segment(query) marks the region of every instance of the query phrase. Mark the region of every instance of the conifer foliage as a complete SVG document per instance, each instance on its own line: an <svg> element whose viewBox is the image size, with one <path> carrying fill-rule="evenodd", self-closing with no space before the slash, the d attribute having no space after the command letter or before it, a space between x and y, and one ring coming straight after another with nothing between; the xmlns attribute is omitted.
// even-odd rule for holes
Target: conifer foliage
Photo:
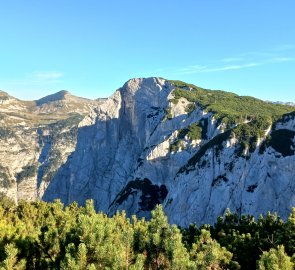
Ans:
<svg viewBox="0 0 295 270"><path fill-rule="evenodd" d="M17 206L6 198L1 198L0 203L0 270L52 269L93 270L97 269L132 270L154 270L159 269L168 270L253 269L266 270L279 269L288 270L294 268L292 256L294 252L295 232L295 209L291 214L289 220L285 222L271 214L256 221L252 217L240 218L229 212L213 226L205 225L198 228L193 224L185 230L169 224L161 205L157 206L151 213L151 220L139 219L134 216L130 219L122 212L110 217L101 212L97 213L91 200L87 201L85 207L79 206L75 203L65 207L59 200L52 203L40 202L20 202Z"/></svg>

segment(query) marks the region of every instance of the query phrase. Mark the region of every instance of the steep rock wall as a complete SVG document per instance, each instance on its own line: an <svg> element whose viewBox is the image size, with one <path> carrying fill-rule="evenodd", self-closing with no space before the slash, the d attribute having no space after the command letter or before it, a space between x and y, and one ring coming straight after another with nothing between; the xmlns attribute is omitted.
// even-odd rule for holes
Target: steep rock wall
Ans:
<svg viewBox="0 0 295 270"><path fill-rule="evenodd" d="M43 199L50 201L60 197L66 204L77 200L80 204L90 198L94 199L96 208L111 214L118 210L126 210L129 215L133 214L149 217L149 212L158 202L163 204L171 222L184 226L192 222L201 223L212 223L228 208L241 214L252 214L257 216L268 211L276 211L286 219L295 203L294 162L294 118L292 114L283 118L271 127L266 122L263 136L250 146L242 148L240 139L232 132L236 125L230 127L216 118L214 113L209 111L185 98L175 100L173 94L174 86L167 80L156 78L147 79L133 79L129 81L93 113L84 119L80 124L76 149L60 169L46 190ZM288 138L281 150L277 143L277 136ZM273 139L266 136L273 133ZM252 121L246 120L246 124Z"/></svg>

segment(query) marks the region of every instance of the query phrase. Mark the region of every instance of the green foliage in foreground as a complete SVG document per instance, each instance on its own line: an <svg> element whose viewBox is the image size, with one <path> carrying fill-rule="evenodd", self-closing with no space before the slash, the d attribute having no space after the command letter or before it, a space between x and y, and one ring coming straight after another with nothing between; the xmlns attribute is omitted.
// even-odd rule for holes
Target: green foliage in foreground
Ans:
<svg viewBox="0 0 295 270"><path fill-rule="evenodd" d="M37 202L20 202L17 206L5 197L0 200L0 269L71 269L75 270L96 269L151 269L199 270L217 269L256 269L288 269L292 269L293 265L290 256L294 253L295 231L295 209L287 223L271 215L260 219L256 223L253 218L239 219L234 215L227 213L226 217L218 220L217 224L213 227L207 225L200 228L194 226L181 230L174 225L170 225L160 205L152 213L152 218L148 221L134 217L128 219L124 212L111 217L95 211L92 201L87 201L85 207L80 207L75 203L65 207L59 200L53 203ZM285 243L286 252L283 246L276 246ZM246 263L254 261L254 266Z"/></svg>
<svg viewBox="0 0 295 270"><path fill-rule="evenodd" d="M277 250L272 248L269 252L263 252L263 253L259 262L258 267L259 270L265 270L269 269L276 270L286 270L293 269L294 265L291 261L291 258L286 254L284 250L284 246L278 246Z"/></svg>
<svg viewBox="0 0 295 270"><path fill-rule="evenodd" d="M239 217L237 214L233 214L228 211L225 216L219 218L214 226L203 225L200 229L194 225L190 225L190 227L182 230L184 243L189 250L194 241L200 234L200 230L204 228L210 231L213 239L214 239L223 247L224 247L233 254L232 260L238 262L241 268L245 270L254 269L263 269L267 270L276 269L293 269L293 264L286 263L289 268L271 268L269 264L264 262L271 260L278 261L278 265L282 265L292 257L294 258L295 250L295 207L293 210L287 221L284 221L275 214L268 213L266 216L260 216L260 218L256 220L251 216L243 216ZM278 259L274 258L274 254L279 257ZM281 252L284 245L285 251ZM263 264L265 268L261 268ZM281 259L282 255L285 257Z"/></svg>

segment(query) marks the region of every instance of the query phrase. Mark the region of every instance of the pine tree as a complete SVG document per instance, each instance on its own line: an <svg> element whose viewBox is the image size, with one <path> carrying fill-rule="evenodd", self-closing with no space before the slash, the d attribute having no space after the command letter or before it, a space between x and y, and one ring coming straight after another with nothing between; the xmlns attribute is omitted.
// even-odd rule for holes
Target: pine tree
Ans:
<svg viewBox="0 0 295 270"><path fill-rule="evenodd" d="M285 225L285 233L283 241L284 241L284 244L289 255L291 255L295 254L295 207L294 207Z"/></svg>
<svg viewBox="0 0 295 270"><path fill-rule="evenodd" d="M21 270L25 269L25 260L22 260L18 261L17 254L18 256L18 251L16 247L12 244L9 244L5 246L5 250L6 258L3 262L0 263L0 270Z"/></svg>
<svg viewBox="0 0 295 270"><path fill-rule="evenodd" d="M146 257L145 264L146 269L174 269L176 270L187 269L189 262L189 257L187 252L182 242L182 236L179 229L175 226L170 226L167 218L164 213L161 205L158 205L152 212L152 216L151 220L147 224L147 229L140 232L144 234L139 237L145 243L144 249L142 250Z"/></svg>
<svg viewBox="0 0 295 270"><path fill-rule="evenodd" d="M221 247L219 243L211 238L210 232L203 229L199 238L195 244L193 244L190 254L191 261L193 261L195 269L201 270L214 269L216 270L221 269L225 269L230 263L232 258L232 254L223 247Z"/></svg>
<svg viewBox="0 0 295 270"><path fill-rule="evenodd" d="M258 269L261 270L293 270L294 265L291 261L291 259L285 252L283 244L276 249L272 248L267 252L263 252L259 261L258 262Z"/></svg>

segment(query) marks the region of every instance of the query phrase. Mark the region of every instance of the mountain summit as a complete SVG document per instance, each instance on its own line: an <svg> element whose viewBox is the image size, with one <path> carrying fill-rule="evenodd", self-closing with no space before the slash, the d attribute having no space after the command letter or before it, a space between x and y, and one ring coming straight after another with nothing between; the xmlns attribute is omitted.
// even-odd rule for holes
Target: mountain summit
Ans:
<svg viewBox="0 0 295 270"><path fill-rule="evenodd" d="M48 113L54 113L61 114L65 112L76 112L82 114L89 112L90 108L99 104L101 102L97 100L92 100L72 95L69 91L63 90L56 93L42 98L36 101L36 106L33 111L36 112L45 114Z"/></svg>
<svg viewBox="0 0 295 270"><path fill-rule="evenodd" d="M0 97L3 98L1 97L5 97L9 96L8 93L4 92L5 91L0 90Z"/></svg>
<svg viewBox="0 0 295 270"><path fill-rule="evenodd" d="M68 96L71 95L70 92L66 91L65 89L54 94L49 95L40 99L36 101L37 106L43 105L45 103L53 102L58 101L65 100L67 95Z"/></svg>
<svg viewBox="0 0 295 270"><path fill-rule="evenodd" d="M6 179L2 192L20 198L42 199L49 201L59 198L66 204L76 201L82 204L86 199L93 198L97 209L112 214L119 210L126 210L128 215L135 214L148 217L155 205L161 203L171 222L186 226L191 222L202 223L211 223L228 208L240 214L252 214L256 216L269 211L277 211L281 216L286 218L295 204L294 190L295 152L295 116L294 107L266 102L250 97L242 97L232 93L205 89L179 81L172 81L161 78L136 78L128 81L109 98L98 105L78 120L80 124L72 126L76 132L71 131L71 121L62 122L51 127L42 128L35 136L38 151L31 151L21 165L13 166L5 160L0 160ZM2 139L2 145L12 144L9 149L21 148L16 140L10 140L8 135ZM7 149L7 153L13 152Z"/></svg>

